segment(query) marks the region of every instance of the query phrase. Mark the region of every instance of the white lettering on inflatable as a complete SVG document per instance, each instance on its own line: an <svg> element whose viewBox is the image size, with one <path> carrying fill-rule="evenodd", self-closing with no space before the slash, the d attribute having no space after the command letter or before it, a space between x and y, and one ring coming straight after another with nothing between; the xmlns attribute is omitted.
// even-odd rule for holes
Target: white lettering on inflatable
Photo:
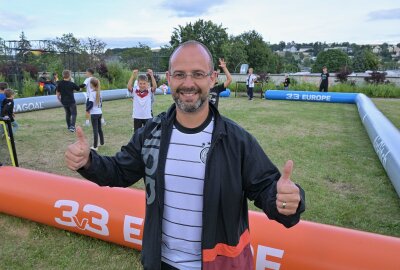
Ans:
<svg viewBox="0 0 400 270"><path fill-rule="evenodd" d="M86 224L86 225L85 229L94 233L96 233L100 235L107 236L109 235L109 231L107 226L106 226L108 222L109 216L108 212L104 209L100 207L90 204L88 204L83 207L83 212L88 213L88 214L93 213L97 214L101 217L99 218L92 217L91 222L94 225L98 226L100 229L93 228L90 224Z"/></svg>
<svg viewBox="0 0 400 270"><path fill-rule="evenodd" d="M385 169L386 169L386 167L387 157L390 152L386 145L380 136L376 136L373 142L373 146L375 150Z"/></svg>
<svg viewBox="0 0 400 270"><path fill-rule="evenodd" d="M66 226L73 227L77 226L74 220L74 218L78 212L79 208L79 204L77 202L69 200L57 200L54 206L56 208L70 208L70 210L66 210L62 211L62 218L55 218L55 221L60 224Z"/></svg>
<svg viewBox="0 0 400 270"><path fill-rule="evenodd" d="M295 93L289 93L287 94L286 95L286 99L289 100L300 100L300 95Z"/></svg>
<svg viewBox="0 0 400 270"><path fill-rule="evenodd" d="M278 270L280 269L281 264L276 262L270 261L267 258L267 256L271 256L277 258L282 259L284 252L284 250L258 245L257 255L256 262L256 270L263 270L267 269Z"/></svg>
<svg viewBox="0 0 400 270"><path fill-rule="evenodd" d="M319 101L331 101L331 96L326 95L310 94L304 94L301 96L301 100Z"/></svg>
<svg viewBox="0 0 400 270"><path fill-rule="evenodd" d="M134 217L134 216L125 215L124 224L124 228L123 233L124 231L124 240L128 242L140 245L142 245L142 240L139 239L140 234L141 230L136 228L133 228L132 225L142 226L143 222L143 218ZM132 236L137 236L137 238L136 238Z"/></svg>
<svg viewBox="0 0 400 270"><path fill-rule="evenodd" d="M17 104L14 108L14 112L22 112L26 111L37 110L44 109L43 104L45 102L33 102L29 103Z"/></svg>
<svg viewBox="0 0 400 270"><path fill-rule="evenodd" d="M91 204L87 204L83 207L82 211L88 214L93 214L96 216L91 216L90 223L88 218L84 218L81 220L78 219L77 215L79 211L79 203L75 201L69 200L57 200L54 205L55 208L59 208L68 209L62 211L62 217L56 217L55 220L58 224L70 227L75 227L81 230L87 230L100 235L107 236L109 235L109 231L107 225L109 218L109 214L105 209ZM99 228L92 227L94 226Z"/></svg>

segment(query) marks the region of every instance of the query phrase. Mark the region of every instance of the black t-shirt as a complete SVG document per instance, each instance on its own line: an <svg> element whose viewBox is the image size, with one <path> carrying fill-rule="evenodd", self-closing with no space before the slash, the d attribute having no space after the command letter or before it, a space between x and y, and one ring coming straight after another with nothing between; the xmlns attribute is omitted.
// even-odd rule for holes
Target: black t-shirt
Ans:
<svg viewBox="0 0 400 270"><path fill-rule="evenodd" d="M210 102L217 108L218 108L219 96L220 93L226 90L226 89L223 83L216 85L210 89L209 98Z"/></svg>
<svg viewBox="0 0 400 270"><path fill-rule="evenodd" d="M285 78L284 85L284 87L288 87L290 83L290 78Z"/></svg>
<svg viewBox="0 0 400 270"><path fill-rule="evenodd" d="M329 73L321 73L321 84L324 85L328 85L328 81Z"/></svg>
<svg viewBox="0 0 400 270"><path fill-rule="evenodd" d="M74 90L79 91L80 91L80 88L74 83L70 81L63 80L58 82L56 90L58 92L60 92L61 96L61 103L65 106L72 105L70 104L75 104L74 94Z"/></svg>
<svg viewBox="0 0 400 270"><path fill-rule="evenodd" d="M5 117L7 116L10 118L11 122L14 122L13 114L14 106L14 100L12 99L7 99L7 98L3 100L2 103L0 115L1 117Z"/></svg>

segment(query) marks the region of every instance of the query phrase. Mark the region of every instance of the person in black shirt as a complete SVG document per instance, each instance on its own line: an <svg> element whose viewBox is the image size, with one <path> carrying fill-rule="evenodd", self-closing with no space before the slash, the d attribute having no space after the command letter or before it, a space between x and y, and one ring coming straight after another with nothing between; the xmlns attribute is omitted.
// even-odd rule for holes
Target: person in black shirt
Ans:
<svg viewBox="0 0 400 270"><path fill-rule="evenodd" d="M327 72L327 68L325 65L323 68L323 73L322 71L321 76L320 83L319 92L328 92L329 78L329 73Z"/></svg>
<svg viewBox="0 0 400 270"><path fill-rule="evenodd" d="M66 115L66 119L67 127L70 132L75 132L75 125L77 114L77 109L75 100L74 95L74 90L80 91L80 87L71 81L71 72L68 70L64 70L62 74L63 80L59 81L57 85L56 91L57 97L64 107Z"/></svg>
<svg viewBox="0 0 400 270"><path fill-rule="evenodd" d="M14 91L11 89L5 89L4 92L5 98L2 102L1 107L0 117L5 118L3 119L8 119L11 121L12 131L14 135L19 126L17 122L15 121L14 106Z"/></svg>
<svg viewBox="0 0 400 270"><path fill-rule="evenodd" d="M229 71L226 66L226 61L225 63L224 59L220 58L219 61L220 62L219 67L222 69L226 76L226 81L223 83L218 84L218 83L212 88L210 90L209 95L209 99L212 104L217 108L218 108L219 96L220 93L226 90L226 89L230 84L232 81L232 77Z"/></svg>
<svg viewBox="0 0 400 270"><path fill-rule="evenodd" d="M284 90L288 90L288 88L291 82L290 83L290 79L286 73L285 75L285 79L283 83L284 87Z"/></svg>

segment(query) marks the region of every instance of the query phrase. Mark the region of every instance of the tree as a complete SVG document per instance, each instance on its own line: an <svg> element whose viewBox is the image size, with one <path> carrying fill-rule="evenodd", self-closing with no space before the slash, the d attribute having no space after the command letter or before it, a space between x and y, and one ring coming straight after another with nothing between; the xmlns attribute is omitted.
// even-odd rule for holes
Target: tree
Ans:
<svg viewBox="0 0 400 270"><path fill-rule="evenodd" d="M126 64L131 68L137 68L141 70L147 69L148 68L152 68L152 52L150 47L144 44L140 43L139 42L139 46L130 48L123 50L121 54L121 58L122 62Z"/></svg>
<svg viewBox="0 0 400 270"><path fill-rule="evenodd" d="M365 49L364 50L358 51L355 55L353 59L352 67L355 72L364 72L367 70L377 70L379 66L379 59L371 50Z"/></svg>
<svg viewBox="0 0 400 270"><path fill-rule="evenodd" d="M350 65L350 59L346 53L341 50L331 49L332 50L322 51L318 54L316 61L313 66L312 68L312 72L319 72L321 71L323 66L326 66L330 72L337 72L343 67L351 66Z"/></svg>
<svg viewBox="0 0 400 270"><path fill-rule="evenodd" d="M89 37L85 43L84 44L85 49L86 49L88 54L89 54L91 65L92 67L94 64L94 63L98 65L101 61L103 59L101 59L104 54L104 50L106 46L106 43L98 39Z"/></svg>
<svg viewBox="0 0 400 270"><path fill-rule="evenodd" d="M195 40L203 43L210 51L214 61L214 65L217 66L218 58L223 57L222 46L228 39L228 35L225 28L220 24L220 25L215 24L211 21L205 21L201 19L193 23L189 23L184 26L179 25L178 27L174 29L171 37L170 44L174 50L179 44L189 40Z"/></svg>
<svg viewBox="0 0 400 270"><path fill-rule="evenodd" d="M28 53L30 52L31 46L31 45L24 32L25 31L22 31L19 37L20 38L18 42L18 52L16 55L18 60L19 60L25 63L29 61L28 57L29 57Z"/></svg>
<svg viewBox="0 0 400 270"><path fill-rule="evenodd" d="M252 67L259 71L262 71L272 73L276 73L281 67L281 62L279 58L270 48L267 43L265 43L261 35L254 30L243 33L237 37L240 40L244 43L246 51L248 58L248 64Z"/></svg>
<svg viewBox="0 0 400 270"><path fill-rule="evenodd" d="M57 51L63 53L67 52L76 53L81 53L84 49L82 42L71 33L67 33L69 34L64 34L60 37L56 37L54 44Z"/></svg>
<svg viewBox="0 0 400 270"><path fill-rule="evenodd" d="M238 39L233 36L231 36L227 42L222 45L222 53L226 61L228 70L235 73L239 70L241 64L247 63L247 58L248 60L245 43L239 39Z"/></svg>

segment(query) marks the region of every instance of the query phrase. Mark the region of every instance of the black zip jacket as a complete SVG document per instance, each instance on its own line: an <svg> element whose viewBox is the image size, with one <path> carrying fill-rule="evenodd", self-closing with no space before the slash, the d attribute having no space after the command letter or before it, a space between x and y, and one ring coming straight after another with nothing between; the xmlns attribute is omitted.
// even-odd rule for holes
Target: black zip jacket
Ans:
<svg viewBox="0 0 400 270"><path fill-rule="evenodd" d="M278 213L276 205L276 184L280 177L279 171L271 162L253 136L235 123L219 114L216 108L210 103L210 109L214 115L215 123L211 145L207 158L204 187L203 207L202 256L202 269L254 269L250 245L247 198L254 201L256 206L262 209L268 217L281 223L287 228L299 223L300 215L305 209L305 193L300 187L301 199L297 212L290 216L285 216ZM121 148L121 151L112 157L99 156L95 151L91 151L91 166L87 169L82 169L78 171L82 176L102 186L121 187L128 187L144 177L146 188L146 214L143 237L142 262L144 269L161 269L162 221L164 202L164 176L166 159L174 121L176 116L176 108L173 104L168 111L154 118L135 133L129 143Z"/></svg>

